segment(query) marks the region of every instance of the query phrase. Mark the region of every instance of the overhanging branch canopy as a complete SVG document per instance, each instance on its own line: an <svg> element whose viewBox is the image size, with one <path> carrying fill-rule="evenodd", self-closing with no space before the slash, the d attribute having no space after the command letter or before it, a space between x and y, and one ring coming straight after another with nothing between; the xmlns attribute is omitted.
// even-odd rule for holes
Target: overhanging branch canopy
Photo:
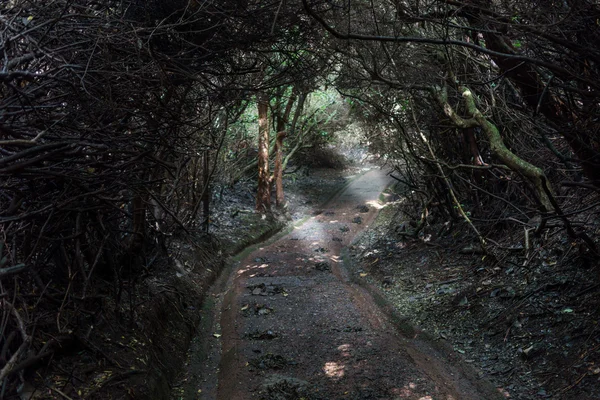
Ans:
<svg viewBox="0 0 600 400"><path fill-rule="evenodd" d="M372 41L379 42L408 43L417 43L447 46L455 46L467 48L483 54L524 62L540 66L560 75L570 77L575 80L585 83L596 89L600 89L600 83L587 79L553 63L519 54L509 53L494 51L476 44L464 41L445 38L436 38L404 36L369 35L354 33L342 33L329 24L314 10L310 6L307 0L302 0L305 9L307 13L323 26L323 28L335 37L344 40Z"/></svg>

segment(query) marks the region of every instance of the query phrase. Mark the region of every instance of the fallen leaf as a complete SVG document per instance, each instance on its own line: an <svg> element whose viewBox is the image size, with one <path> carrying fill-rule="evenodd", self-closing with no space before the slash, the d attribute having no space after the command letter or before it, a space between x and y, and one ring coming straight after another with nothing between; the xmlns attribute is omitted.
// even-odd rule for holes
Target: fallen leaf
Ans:
<svg viewBox="0 0 600 400"><path fill-rule="evenodd" d="M369 274L366 273L360 273L360 277L365 277Z"/></svg>
<svg viewBox="0 0 600 400"><path fill-rule="evenodd" d="M219 338L223 335L216 333L215 333L212 335L216 338Z"/></svg>
<svg viewBox="0 0 600 400"><path fill-rule="evenodd" d="M248 309L249 305L245 304L247 305L244 305L241 309L241 311L244 311Z"/></svg>

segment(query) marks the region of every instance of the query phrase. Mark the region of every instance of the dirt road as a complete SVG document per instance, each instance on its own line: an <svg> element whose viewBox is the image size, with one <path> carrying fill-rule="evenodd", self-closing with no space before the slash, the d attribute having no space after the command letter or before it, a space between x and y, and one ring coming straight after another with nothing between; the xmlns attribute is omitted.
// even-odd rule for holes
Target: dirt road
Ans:
<svg viewBox="0 0 600 400"><path fill-rule="evenodd" d="M358 177L329 202L286 235L257 249L245 257L214 290L213 323L205 325L205 337L192 363L198 366L198 382L188 382L196 387L192 398L232 400L243 399L409 399L429 400L490 399L498 398L496 390L478 379L475 373L462 365L457 355L443 351L439 345L427 340L415 330L398 328L398 322L374 298L369 288L352 282L342 259L342 251L372 221L380 207L379 197L382 191L391 181L384 171L375 168Z"/></svg>

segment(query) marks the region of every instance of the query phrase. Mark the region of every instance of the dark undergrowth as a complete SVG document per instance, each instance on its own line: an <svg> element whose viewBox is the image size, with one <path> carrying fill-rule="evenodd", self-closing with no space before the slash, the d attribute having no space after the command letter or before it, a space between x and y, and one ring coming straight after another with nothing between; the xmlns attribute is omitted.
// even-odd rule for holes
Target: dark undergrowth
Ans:
<svg viewBox="0 0 600 400"><path fill-rule="evenodd" d="M484 231L491 244L488 254L484 254L470 228L463 222L451 224L447 221L428 219L416 238L405 233L415 223L407 217L410 206L397 201L384 209L375 228L365 235L353 250L362 273L366 273L369 282L380 288L401 314L440 340L448 341L467 363L472 363L501 390L514 399L554 398L559 399L599 399L600 355L600 284L598 260L592 257L584 246L564 237L564 229L559 223L536 234L535 220L525 228L530 230L526 236L523 226L514 224ZM592 212L580 217L588 224L597 223L596 215Z"/></svg>

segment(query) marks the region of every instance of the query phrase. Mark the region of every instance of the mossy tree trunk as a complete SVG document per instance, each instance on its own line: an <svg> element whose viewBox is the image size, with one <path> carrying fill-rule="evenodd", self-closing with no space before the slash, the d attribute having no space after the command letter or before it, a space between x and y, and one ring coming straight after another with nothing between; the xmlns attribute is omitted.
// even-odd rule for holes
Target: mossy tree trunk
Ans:
<svg viewBox="0 0 600 400"><path fill-rule="evenodd" d="M489 140L491 152L496 156L512 170L525 176L532 184L544 212L549 212L553 210L553 206L548 194L544 188L544 184L548 182L542 169L533 165L517 156L507 148L497 127L485 117L477 107L475 101L473 93L466 87L462 86L458 88L462 94L468 112L481 128Z"/></svg>
<svg viewBox="0 0 600 400"><path fill-rule="evenodd" d="M509 57L493 56L492 58L501 70L520 90L524 100L532 110L541 114L560 127L559 131L565 139L579 160L584 174L595 186L600 187L600 141L599 136L587 118L578 118L569 108L566 101L547 89L551 81L545 82L533 65L516 60ZM490 49L500 53L517 54L516 50L509 39L495 32L492 29L483 33L486 45ZM590 60L581 59L577 62L581 65L588 65L594 63ZM587 91L588 87L583 87L581 91ZM480 0L482 4L487 3Z"/></svg>
<svg viewBox="0 0 600 400"><path fill-rule="evenodd" d="M555 211L547 190L544 190L544 183L549 184L544 172L539 168L522 159L512 152L507 148L497 127L484 116L477 107L473 93L466 86L460 86L459 90L462 94L467 111L471 117L468 120L458 115L448 101L447 88L445 86L441 88L437 87L431 88L432 95L443 109L446 116L458 127L464 129L476 127L480 127L488 139L492 153L501 160L504 164L513 171L521 174L527 178L532 184L541 206L542 212L548 212Z"/></svg>

